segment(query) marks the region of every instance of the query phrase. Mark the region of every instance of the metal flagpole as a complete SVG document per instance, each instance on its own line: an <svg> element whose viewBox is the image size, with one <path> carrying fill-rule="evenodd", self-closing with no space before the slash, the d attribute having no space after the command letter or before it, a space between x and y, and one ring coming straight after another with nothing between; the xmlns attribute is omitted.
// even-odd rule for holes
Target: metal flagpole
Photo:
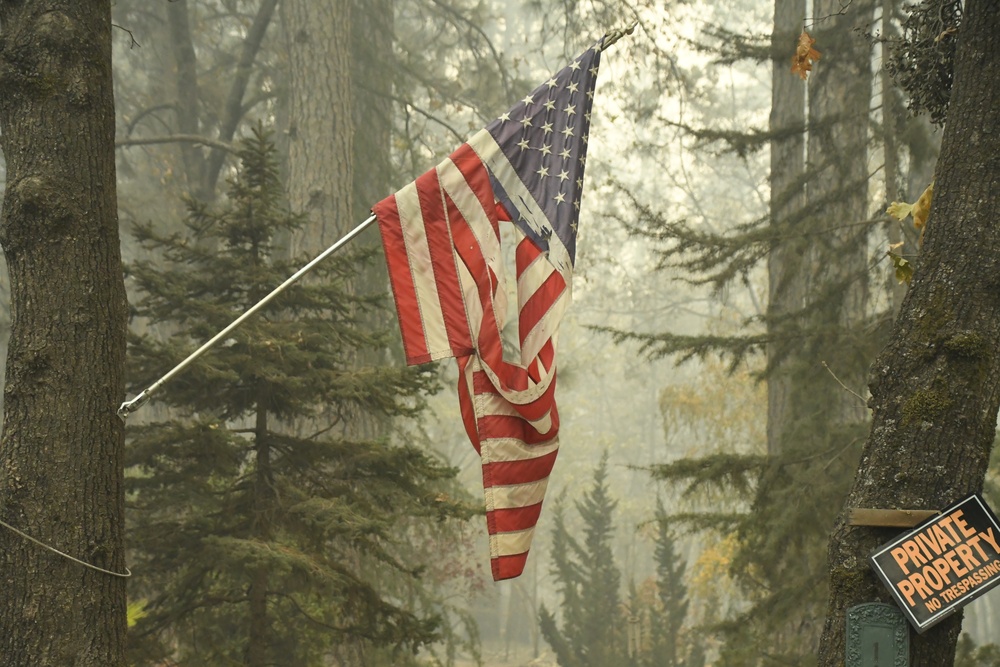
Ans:
<svg viewBox="0 0 1000 667"><path fill-rule="evenodd" d="M327 257L349 242L375 221L377 217L373 214L300 269L258 302L160 378L131 400L122 403L117 412L118 416L124 421L131 414L147 403L154 392L224 338L251 316L310 271Z"/></svg>
<svg viewBox="0 0 1000 667"><path fill-rule="evenodd" d="M118 416L123 420L147 403L154 392L219 342L251 316L307 273L328 256L345 245L375 221L375 215L373 214L282 283L271 292L155 382L131 400L122 403L117 412ZM601 45L601 51L605 50L624 36L632 34L639 21L635 20L628 27L615 29L606 35Z"/></svg>

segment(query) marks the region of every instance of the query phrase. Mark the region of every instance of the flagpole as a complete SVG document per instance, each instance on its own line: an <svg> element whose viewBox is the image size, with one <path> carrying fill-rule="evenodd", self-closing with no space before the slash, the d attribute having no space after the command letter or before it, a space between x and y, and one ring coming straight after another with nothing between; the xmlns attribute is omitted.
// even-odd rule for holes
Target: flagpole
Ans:
<svg viewBox="0 0 1000 667"><path fill-rule="evenodd" d="M131 414L147 403L154 392L210 349L226 337L246 320L314 268L327 257L348 243L375 221L377 217L373 214L301 268L277 287L177 365L131 400L122 403L117 412L118 416L124 421Z"/></svg>
<svg viewBox="0 0 1000 667"><path fill-rule="evenodd" d="M147 403L152 395L164 384L182 371L206 352L226 337L246 320L310 271L327 257L348 243L376 220L373 214L300 269L258 302L160 378L129 401L123 402L116 413L124 421L131 414ZM628 27L611 30L603 39L600 48L602 52L626 35L632 35L639 20L634 20Z"/></svg>

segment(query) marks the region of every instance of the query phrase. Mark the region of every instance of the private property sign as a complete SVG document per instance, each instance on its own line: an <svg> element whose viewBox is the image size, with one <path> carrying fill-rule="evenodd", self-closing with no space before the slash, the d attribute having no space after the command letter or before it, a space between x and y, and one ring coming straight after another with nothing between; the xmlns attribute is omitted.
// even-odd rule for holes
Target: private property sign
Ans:
<svg viewBox="0 0 1000 667"><path fill-rule="evenodd" d="M921 633L1000 583L1000 525L996 516L979 495L975 494L959 502L900 537L878 548L870 557L874 569L885 584L914 628Z"/></svg>

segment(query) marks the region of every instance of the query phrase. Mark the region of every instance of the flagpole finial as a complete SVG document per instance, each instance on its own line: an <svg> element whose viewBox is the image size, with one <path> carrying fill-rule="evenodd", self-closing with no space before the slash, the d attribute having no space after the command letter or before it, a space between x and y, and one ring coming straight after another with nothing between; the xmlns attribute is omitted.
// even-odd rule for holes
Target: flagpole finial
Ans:
<svg viewBox="0 0 1000 667"><path fill-rule="evenodd" d="M625 28L617 28L610 31L604 38L601 45L601 51L603 51L615 43L624 36L633 34L634 31L638 23L638 19L634 19L630 25Z"/></svg>

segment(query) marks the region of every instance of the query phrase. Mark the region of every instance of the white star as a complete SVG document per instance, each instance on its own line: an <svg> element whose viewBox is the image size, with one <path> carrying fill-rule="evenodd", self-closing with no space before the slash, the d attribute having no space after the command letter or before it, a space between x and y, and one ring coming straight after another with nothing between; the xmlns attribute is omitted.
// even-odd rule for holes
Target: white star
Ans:
<svg viewBox="0 0 1000 667"><path fill-rule="evenodd" d="M548 167L542 166L536 173L540 175L541 178L544 178L548 176Z"/></svg>
<svg viewBox="0 0 1000 667"><path fill-rule="evenodd" d="M590 68L589 72L592 77L596 77L598 73L598 66L595 65Z"/></svg>
<svg viewBox="0 0 1000 667"><path fill-rule="evenodd" d="M554 197L553 198L557 205L561 203L565 203L565 196L564 194L560 192Z"/></svg>
<svg viewBox="0 0 1000 667"><path fill-rule="evenodd" d="M547 155L546 156L551 154L551 146L549 145L542 145L544 146L540 149L543 155Z"/></svg>
<svg viewBox="0 0 1000 667"><path fill-rule="evenodd" d="M569 148L564 148L559 154L560 157L564 159L569 159L571 156L571 152Z"/></svg>
<svg viewBox="0 0 1000 667"><path fill-rule="evenodd" d="M592 100L593 98L594 93L593 89L589 89L586 93L587 97Z"/></svg>
<svg viewBox="0 0 1000 667"><path fill-rule="evenodd" d="M545 122L542 127L542 131L546 134L553 132L552 125L554 125L550 122Z"/></svg>
<svg viewBox="0 0 1000 667"><path fill-rule="evenodd" d="M550 88L554 87L558 85L556 78L552 77L547 83L548 87Z"/></svg>
<svg viewBox="0 0 1000 667"><path fill-rule="evenodd" d="M504 112L498 119L502 122L509 121L510 117L508 112Z"/></svg>
<svg viewBox="0 0 1000 667"><path fill-rule="evenodd" d="M518 121L522 124L523 127L531 127L532 123L530 118L526 116L522 120Z"/></svg>
<svg viewBox="0 0 1000 667"><path fill-rule="evenodd" d="M574 200L573 205L576 210L579 211L580 207L580 202L577 198L577 200ZM576 231L575 226L574 227L574 231Z"/></svg>
<svg viewBox="0 0 1000 667"><path fill-rule="evenodd" d="M533 103L533 99L531 95L528 95L522 100L525 105L529 105Z"/></svg>
<svg viewBox="0 0 1000 667"><path fill-rule="evenodd" d="M568 87L568 89L571 93L575 93L578 92L578 85L576 82L572 82Z"/></svg>
<svg viewBox="0 0 1000 667"><path fill-rule="evenodd" d="M528 149L529 147L528 141L525 139L523 139L517 143L518 146L522 151Z"/></svg>
<svg viewBox="0 0 1000 667"><path fill-rule="evenodd" d="M564 170L559 173L558 178L562 181L566 181L569 177L568 172Z"/></svg>
<svg viewBox="0 0 1000 667"><path fill-rule="evenodd" d="M555 108L555 104L553 100L549 99L543 105L546 110L549 111L553 110Z"/></svg>
<svg viewBox="0 0 1000 667"><path fill-rule="evenodd" d="M565 128L561 132L564 136L568 138L574 136L574 130L570 127L568 126Z"/></svg>
<svg viewBox="0 0 1000 667"><path fill-rule="evenodd" d="M591 112L587 111L584 115L586 122L588 122L588 124L591 120Z"/></svg>
<svg viewBox="0 0 1000 667"><path fill-rule="evenodd" d="M568 105L563 111L569 115L573 115L576 113L575 106L576 105Z"/></svg>
<svg viewBox="0 0 1000 667"><path fill-rule="evenodd" d="M568 67L573 70L575 71L580 69L580 65L579 61L575 61Z"/></svg>

